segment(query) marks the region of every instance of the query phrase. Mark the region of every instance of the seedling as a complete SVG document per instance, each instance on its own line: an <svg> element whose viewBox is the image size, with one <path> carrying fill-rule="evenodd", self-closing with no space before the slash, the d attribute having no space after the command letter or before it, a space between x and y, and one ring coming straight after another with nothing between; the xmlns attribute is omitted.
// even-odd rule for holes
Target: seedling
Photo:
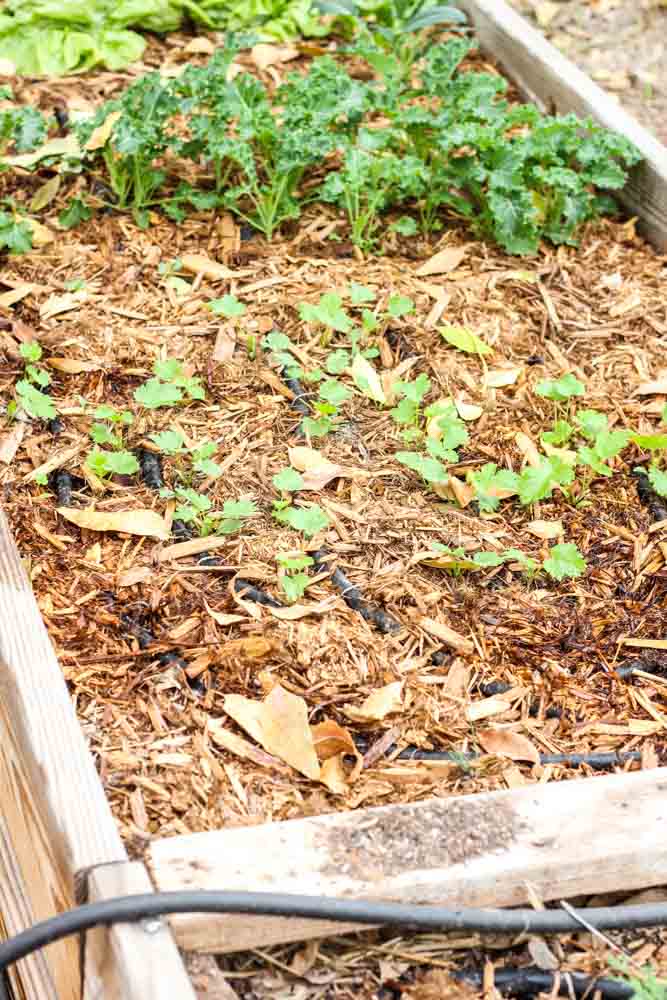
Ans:
<svg viewBox="0 0 667 1000"><path fill-rule="evenodd" d="M274 502L273 513L274 518L281 523L287 524L295 530L300 531L306 538L310 538L327 528L330 523L330 518L322 508L315 504L298 508L287 504L283 501Z"/></svg>
<svg viewBox="0 0 667 1000"><path fill-rule="evenodd" d="M93 411L95 422L90 426L89 434L96 446L86 457L86 466L98 477L105 478L115 475L134 475L139 469L139 464L133 453L125 448L123 431L132 424L134 418L129 410L120 411L103 403ZM103 450L100 446L107 446Z"/></svg>
<svg viewBox="0 0 667 1000"><path fill-rule="evenodd" d="M56 409L50 396L42 390L48 387L51 381L49 373L37 363L42 359L42 347L37 341L21 342L19 350L25 363L24 378L16 382L16 391L20 405L32 419L49 420L56 418Z"/></svg>
<svg viewBox="0 0 667 1000"><path fill-rule="evenodd" d="M156 361L153 367L154 376L134 391L134 398L137 403L148 409L153 409L168 406L172 406L184 401L186 397L192 400L203 400L205 396L200 377L186 376L182 363L175 359L169 359L162 361Z"/></svg>
<svg viewBox="0 0 667 1000"><path fill-rule="evenodd" d="M303 596L310 582L310 578L305 570L314 564L313 558L302 552L278 553L277 560L280 568L279 573L279 584L283 592L291 604Z"/></svg>
<svg viewBox="0 0 667 1000"><path fill-rule="evenodd" d="M209 497L189 487L176 486L174 490L164 488L160 490L160 496L167 498L176 498L179 502L174 511L174 519L193 526L201 537L207 537L213 533L221 535L233 534L240 530L246 520L258 514L258 510L254 502L249 500L229 501L224 502L222 511L215 511Z"/></svg>

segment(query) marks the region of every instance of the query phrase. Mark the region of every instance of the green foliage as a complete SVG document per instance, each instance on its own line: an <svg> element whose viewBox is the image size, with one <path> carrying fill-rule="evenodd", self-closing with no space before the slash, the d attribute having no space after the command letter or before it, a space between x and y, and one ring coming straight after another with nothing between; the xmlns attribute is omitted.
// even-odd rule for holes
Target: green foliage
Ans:
<svg viewBox="0 0 667 1000"><path fill-rule="evenodd" d="M436 459L416 452L408 452L402 451L396 453L395 458L402 464L413 471L417 472L427 483L445 483L448 479L448 472L443 463Z"/></svg>
<svg viewBox="0 0 667 1000"><path fill-rule="evenodd" d="M518 485L518 494L522 504L527 505L550 497L555 488L570 485L574 480L575 474L573 466L569 464L556 455L543 459L538 466L530 466L525 468L519 476Z"/></svg>
<svg viewBox="0 0 667 1000"><path fill-rule="evenodd" d="M253 500L225 501L222 511L215 511L209 497L189 487L176 486L174 490L165 489L161 490L161 497L175 497L179 502L174 511L174 518L194 526L201 537L206 537L214 533L224 535L236 533L242 528L245 521L259 513Z"/></svg>
<svg viewBox="0 0 667 1000"><path fill-rule="evenodd" d="M389 297L387 305L387 314L393 318L397 318L415 311L414 301L409 297L396 294Z"/></svg>
<svg viewBox="0 0 667 1000"><path fill-rule="evenodd" d="M292 603L302 597L309 585L310 579L305 570L314 564L313 558L304 553L279 553L276 558L279 565L283 571L279 577L279 584L288 601Z"/></svg>
<svg viewBox="0 0 667 1000"><path fill-rule="evenodd" d="M356 282L351 281L348 292L350 300L351 306L358 306L376 300L376 294L374 290Z"/></svg>
<svg viewBox="0 0 667 1000"><path fill-rule="evenodd" d="M329 329L345 333L349 333L352 327L352 322L342 306L342 297L336 293L324 293L317 304L300 303L300 316L305 322L321 324Z"/></svg>
<svg viewBox="0 0 667 1000"><path fill-rule="evenodd" d="M114 475L134 475L139 469L139 464L136 458L131 452L121 448L115 451L108 451L95 448L86 456L86 465L94 474L101 478L105 478Z"/></svg>
<svg viewBox="0 0 667 1000"><path fill-rule="evenodd" d="M303 477L299 472L291 467L287 467L272 477L273 485L279 490L283 492L290 492L297 491L303 488Z"/></svg>
<svg viewBox="0 0 667 1000"><path fill-rule="evenodd" d="M574 396L581 396L584 392L584 385L571 373L567 373L557 380L542 380L536 385L535 390L537 394L556 402L562 402Z"/></svg>
<svg viewBox="0 0 667 1000"><path fill-rule="evenodd" d="M81 222L88 221L92 215L92 210L79 198L71 198L64 210L59 213L58 219L60 226L67 230L78 226Z"/></svg>
<svg viewBox="0 0 667 1000"><path fill-rule="evenodd" d="M667 472L652 463L646 470L646 474L653 490L660 496L667 497Z"/></svg>
<svg viewBox="0 0 667 1000"><path fill-rule="evenodd" d="M217 299L212 300L208 303L208 307L214 314L223 316L227 318L238 318L246 312L246 307L234 295L228 294Z"/></svg>
<svg viewBox="0 0 667 1000"><path fill-rule="evenodd" d="M222 467L211 458L217 451L217 445L213 442L204 442L192 451L192 465L193 471L209 478L216 478L220 476L222 472Z"/></svg>
<svg viewBox="0 0 667 1000"><path fill-rule="evenodd" d="M146 227L151 209L160 207L178 221L190 210L209 211L225 207L270 238L283 221L297 218L306 202L318 200L333 204L348 216L352 242L366 251L377 245L385 212L398 209L418 213L425 229L438 228L446 211L513 254L534 254L544 238L556 243L572 243L582 223L614 209L604 191L620 188L639 153L624 139L576 116L544 117L534 106L510 104L505 98L506 83L498 75L459 69L472 44L465 38L434 43L421 28L453 17L449 9L411 0L363 0L373 16L368 23L358 17L361 9L347 0L331 0L357 35L354 52L368 62L375 76L366 82L355 78L330 54L314 60L306 74L292 73L275 92L247 72L230 79L229 66L246 40L227 32L224 44L205 66L187 66L179 76L163 78L155 71L135 80L121 96L105 104L92 118L76 125L83 169L103 170L117 208L132 211L138 224ZM213 179L208 187L196 187L169 174L169 164L186 158ZM106 143L99 148L86 148L89 137L114 114ZM398 232L414 233L413 214L401 216L395 226ZM87 213L80 204L65 211L67 225ZM411 66L420 59L419 84ZM407 18L397 13L399 5L412 12ZM303 12L307 0L292 0ZM193 0L187 8L204 8Z"/></svg>
<svg viewBox="0 0 667 1000"><path fill-rule="evenodd" d="M330 523L330 518L322 508L315 504L302 507L286 506L274 504L273 517L280 522L288 525L295 530L300 531L306 538L310 538L327 528Z"/></svg>
<svg viewBox="0 0 667 1000"><path fill-rule="evenodd" d="M391 224L390 229L405 237L409 237L417 235L418 231L418 226L415 220L410 216L403 216Z"/></svg>
<svg viewBox="0 0 667 1000"><path fill-rule="evenodd" d="M27 223L17 219L15 215L4 211L0 211L0 249L7 249L12 257L28 252L32 247L32 231Z"/></svg>
<svg viewBox="0 0 667 1000"><path fill-rule="evenodd" d="M480 356L488 355L492 353L492 349L482 340L466 328L448 325L440 328L440 333L445 340L450 344L463 352L476 354Z"/></svg>
<svg viewBox="0 0 667 1000"><path fill-rule="evenodd" d="M490 512L496 511L500 504L500 498L497 493L514 493L519 491L519 475L507 469L499 469L495 463L486 463L481 469L467 474L468 481L475 490L475 496L481 511Z"/></svg>
<svg viewBox="0 0 667 1000"><path fill-rule="evenodd" d="M205 396L200 378L185 375L182 363L175 359L169 359L165 361L157 361L153 367L155 375L134 391L134 399L140 405L148 409L154 409L178 404L188 398L192 400L203 400Z"/></svg>
<svg viewBox="0 0 667 1000"><path fill-rule="evenodd" d="M586 563L577 546L573 543L561 543L551 547L549 557L544 561L543 566L548 575L559 581L566 578L578 577L585 571Z"/></svg>
<svg viewBox="0 0 667 1000"><path fill-rule="evenodd" d="M16 392L20 405L28 416L34 419L47 420L54 419L57 415L56 409L50 396L43 391L50 383L51 379L49 373L44 369L37 366L42 357L42 348L38 341L21 342L19 349L21 355L26 364L24 373L25 377L16 383Z"/></svg>
<svg viewBox="0 0 667 1000"><path fill-rule="evenodd" d="M166 430L161 432L157 432L150 435L150 439L164 454L171 455L180 454L186 451L185 442L181 432L174 430Z"/></svg>
<svg viewBox="0 0 667 1000"><path fill-rule="evenodd" d="M667 984L664 979L662 981L658 980L655 969L648 966L641 970L637 970L635 966L631 971L628 961L625 957L619 958L612 956L609 961L612 966L618 970L623 982L632 987L634 991L634 1000L667 1000Z"/></svg>

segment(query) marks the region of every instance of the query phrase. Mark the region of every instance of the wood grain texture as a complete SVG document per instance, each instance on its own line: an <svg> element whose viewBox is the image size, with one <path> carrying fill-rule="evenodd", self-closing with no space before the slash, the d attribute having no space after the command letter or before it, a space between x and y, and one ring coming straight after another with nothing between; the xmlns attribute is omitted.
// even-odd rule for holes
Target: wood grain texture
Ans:
<svg viewBox="0 0 667 1000"><path fill-rule="evenodd" d="M97 928L87 934L85 946L86 962L93 965L101 982L97 992L87 986L86 993L87 1000L173 1000L196 1000L196 996L167 923L161 919L144 923ZM89 874L88 885L90 902L116 897L152 892L152 886L144 865L138 861L100 866Z"/></svg>
<svg viewBox="0 0 667 1000"><path fill-rule="evenodd" d="M7 936L17 932L36 921L75 906L75 876L79 871L102 862L127 858L74 711L61 672L4 514L0 511L0 906ZM29 1000L79 1000L80 978L77 941L69 939L19 963L13 975Z"/></svg>
<svg viewBox="0 0 667 1000"><path fill-rule="evenodd" d="M583 117L590 115L601 124L623 134L639 148L645 160L633 170L628 183L619 198L631 214L638 217L640 231L662 252L667 251L667 148L645 129L610 96L544 38L542 34L502 0L459 0L459 5L468 15L483 49L498 62L529 99L550 111L561 113L573 111Z"/></svg>
<svg viewBox="0 0 667 1000"><path fill-rule="evenodd" d="M659 885L667 882L667 767L654 770L539 785L514 790L432 800L412 805L382 807L292 821L156 840L150 847L148 864L158 890L213 889L286 892L461 907L518 905L530 900L529 884L543 900ZM349 931L351 926L297 918L178 916L170 920L178 944L189 950L226 952Z"/></svg>

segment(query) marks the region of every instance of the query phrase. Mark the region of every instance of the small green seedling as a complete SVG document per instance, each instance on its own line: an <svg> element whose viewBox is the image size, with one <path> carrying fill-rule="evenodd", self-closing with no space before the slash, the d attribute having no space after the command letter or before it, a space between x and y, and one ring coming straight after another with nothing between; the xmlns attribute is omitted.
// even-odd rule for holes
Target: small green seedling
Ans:
<svg viewBox="0 0 667 1000"><path fill-rule="evenodd" d="M134 393L134 399L140 406L150 409L176 405L184 401L186 397L192 400L202 400L206 397L199 377L192 377L185 374L182 362L175 359L167 359L163 361L156 361L153 367L154 376L136 389Z"/></svg>
<svg viewBox="0 0 667 1000"><path fill-rule="evenodd" d="M236 319L245 314L246 310L246 306L242 303L234 295L228 294L217 299L211 300L208 304L208 308L216 315L231 319Z"/></svg>
<svg viewBox="0 0 667 1000"><path fill-rule="evenodd" d="M38 364L42 357L42 347L37 341L21 342L19 350L25 363L24 378L16 382L16 391L19 403L28 416L34 419L47 420L55 419L57 414L55 406L50 396L43 390L50 385L51 378L48 372Z"/></svg>
<svg viewBox="0 0 667 1000"><path fill-rule="evenodd" d="M279 575L279 584L288 601L292 603L302 597L311 581L305 570L314 564L314 559L303 552L278 553L277 560L280 568Z"/></svg>
<svg viewBox="0 0 667 1000"><path fill-rule="evenodd" d="M330 518L322 508L315 504L297 508L291 505L287 506L282 502L274 503L273 514L274 518L281 523L287 524L296 531L300 531L306 538L311 538L327 528L330 523Z"/></svg>
<svg viewBox="0 0 667 1000"><path fill-rule="evenodd" d="M535 392L542 397L549 399L557 403L563 402L575 396L583 396L585 387L572 373L567 373L557 380L551 380L547 379L539 381L535 388Z"/></svg>
<svg viewBox="0 0 667 1000"><path fill-rule="evenodd" d="M93 415L95 419L90 428L89 434L96 446L87 456L85 464L89 470L102 479L115 475L134 475L139 469L139 464L134 454L125 447L123 432L134 420L133 414L127 410L119 411L105 403L94 408Z"/></svg>

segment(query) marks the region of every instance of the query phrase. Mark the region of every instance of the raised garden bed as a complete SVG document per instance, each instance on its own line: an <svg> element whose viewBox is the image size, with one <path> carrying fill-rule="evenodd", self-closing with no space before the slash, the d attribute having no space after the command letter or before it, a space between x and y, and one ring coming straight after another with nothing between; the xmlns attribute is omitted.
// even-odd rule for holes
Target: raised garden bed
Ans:
<svg viewBox="0 0 667 1000"><path fill-rule="evenodd" d="M83 900L146 890L146 860L155 887L257 888L491 906L663 884L667 874L664 829L664 564L658 496L643 507L630 471L642 456L617 460L613 476L537 500L531 514L509 501L492 517L470 506L465 473L489 463L518 470L554 422L553 405L535 387L569 373L585 388L582 406L604 412L614 429L654 430L667 392L661 381L665 262L636 236L633 223L599 223L577 248L543 246L538 258L519 261L453 227L442 242L396 234L386 257L360 259L326 235L346 232L335 211L312 211L287 240L240 242L238 226L225 216L221 232L204 212L177 226L156 215L143 233L121 216L101 217L12 265L7 287L25 295L7 330L17 372L16 342L28 342L34 326L63 398L63 431L29 434L2 476L8 520L0 518L0 658L3 667L2 826L3 917L8 934ZM328 552L314 556L299 612L276 577L276 553L307 547L290 524L272 517L271 502L294 489L287 448L302 445L293 389L259 349L261 338L279 327L305 369L324 363L339 341L324 345L316 320L299 317L294 307L336 290L348 320L370 306L381 318L378 397L394 379L429 373L435 397L454 396L470 440L461 442L448 508L412 470L416 460L396 461L398 430L385 405L374 407L365 368L335 434L312 442L339 470L313 493L330 524L312 533ZM215 536L217 564L201 564L196 555L215 548L209 538L167 548L167 530L96 532L55 515L53 494L35 481L67 463L74 472L85 455L89 405L129 406L159 357L180 358L201 377L206 399L174 415L141 413L131 431L134 444L154 433L178 430L187 447L216 440L222 475L210 476L214 504L256 502L247 532ZM645 155L623 196L658 251L667 246L665 151L501 3L464 3L483 44L523 88L559 110L591 112L629 136ZM88 940L83 990L85 996L193 996L171 934L120 925ZM177 944L189 950L226 951L328 933L332 928L271 918L177 919L172 924ZM69 941L22 962L12 974L26 997L79 997L78 941ZM269 755L233 726L269 691L279 682L294 729L290 748L284 718ZM144 469L144 487L117 478L97 497L97 513L164 507L154 475ZM576 544L587 560L586 573L559 583L543 573L533 584L520 575L524 558L543 564L553 543ZM596 752L629 754L622 775L589 777L544 755ZM485 357L457 352L437 331L443 323L473 332L494 351ZM337 752L320 762L303 745L302 707ZM440 749L455 756L441 762L393 760L393 744ZM365 768L352 774L344 755L352 733L365 756ZM455 845L442 854L424 853L435 824ZM199 253L188 276L156 265ZM206 302L225 297L226 319L213 317ZM166 461L168 483L176 484L179 455ZM270 595L273 605L247 599L253 586ZM226 520L245 519L251 508L227 508ZM91 475L78 498L90 506ZM332 554L343 577L328 574ZM245 305L241 328L233 302ZM440 266L423 264L441 250Z"/></svg>

